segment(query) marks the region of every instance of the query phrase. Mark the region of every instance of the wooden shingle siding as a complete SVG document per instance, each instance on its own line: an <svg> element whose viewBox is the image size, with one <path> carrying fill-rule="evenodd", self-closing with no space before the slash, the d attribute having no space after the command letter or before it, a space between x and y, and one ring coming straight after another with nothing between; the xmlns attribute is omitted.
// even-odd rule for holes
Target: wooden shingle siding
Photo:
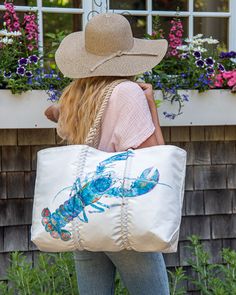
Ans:
<svg viewBox="0 0 236 295"><path fill-rule="evenodd" d="M178 252L174 253L164 254L167 267L171 270L176 266L182 265L188 274L194 275L187 261L190 256L190 252L186 247L190 242L186 239L190 235L195 234L200 236L204 248L212 254L211 262L221 262L219 251L225 246L236 250L236 126L219 126L217 127L167 127L162 129L167 144L173 144L186 149L188 153L185 188L185 196L182 211L182 220L178 248ZM29 261L36 259L38 253L36 247L30 240L30 229L34 189L37 151L52 146L63 144L53 129L23 129L21 130L0 130L0 278L4 280L6 268L9 264L9 255L11 251L19 250L25 252ZM199 294L190 282L183 282L189 289L188 294Z"/></svg>

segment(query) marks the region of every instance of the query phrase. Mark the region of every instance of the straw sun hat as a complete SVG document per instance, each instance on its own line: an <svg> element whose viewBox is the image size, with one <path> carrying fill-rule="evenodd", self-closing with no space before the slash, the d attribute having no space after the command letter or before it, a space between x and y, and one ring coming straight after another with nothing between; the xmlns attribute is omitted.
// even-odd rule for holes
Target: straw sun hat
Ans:
<svg viewBox="0 0 236 295"><path fill-rule="evenodd" d="M131 76L139 74L151 69L161 61L165 55L168 45L167 41L163 39L159 40L151 40L134 38L132 32L131 27L127 19L121 15L113 13L102 13L93 17L87 24L84 31L75 32L70 34L64 38L56 52L55 60L58 66L64 76L72 78L82 78L96 76Z"/></svg>

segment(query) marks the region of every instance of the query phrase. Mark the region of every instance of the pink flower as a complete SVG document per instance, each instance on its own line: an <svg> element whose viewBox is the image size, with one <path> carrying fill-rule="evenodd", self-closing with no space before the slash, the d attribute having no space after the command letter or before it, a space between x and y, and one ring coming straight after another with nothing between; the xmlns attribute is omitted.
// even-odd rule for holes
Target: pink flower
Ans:
<svg viewBox="0 0 236 295"><path fill-rule="evenodd" d="M169 56L176 56L178 55L178 51L176 50L177 46L181 46L182 45L183 27L181 21L178 19L174 19L170 22L172 26L171 27L170 32L168 38L169 36Z"/></svg>
<svg viewBox="0 0 236 295"><path fill-rule="evenodd" d="M3 18L6 23L6 28L10 31L19 31L20 27L19 19L16 14L15 11L15 9L13 3L10 3L6 1L5 0L4 4L6 11L4 14Z"/></svg>
<svg viewBox="0 0 236 295"><path fill-rule="evenodd" d="M232 77L232 71L226 71L224 72L223 73L223 77L224 79L228 79Z"/></svg>
<svg viewBox="0 0 236 295"><path fill-rule="evenodd" d="M29 51L32 51L34 48L34 46L32 45L28 45L27 47Z"/></svg>
<svg viewBox="0 0 236 295"><path fill-rule="evenodd" d="M178 37L182 37L182 32L179 30L176 31L176 36Z"/></svg>
<svg viewBox="0 0 236 295"><path fill-rule="evenodd" d="M171 49L171 54L172 56L176 56L178 53L179 52L175 49L173 49L172 51Z"/></svg>

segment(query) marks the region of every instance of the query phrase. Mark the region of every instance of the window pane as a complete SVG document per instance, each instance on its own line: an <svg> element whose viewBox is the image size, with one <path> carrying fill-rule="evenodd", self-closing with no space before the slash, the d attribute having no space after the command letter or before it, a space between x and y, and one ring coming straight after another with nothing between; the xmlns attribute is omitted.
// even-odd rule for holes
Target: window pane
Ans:
<svg viewBox="0 0 236 295"><path fill-rule="evenodd" d="M27 6L35 6L37 5L37 1L35 0L15 0L14 3L15 6L22 6L20 5Z"/></svg>
<svg viewBox="0 0 236 295"><path fill-rule="evenodd" d="M194 35L202 33L205 37L209 37L211 36L216 39L219 40L221 45L226 47L227 49L228 47L228 18L221 18L213 17L215 18L209 17L195 17L194 20Z"/></svg>
<svg viewBox="0 0 236 295"><path fill-rule="evenodd" d="M82 16L77 14L76 15L72 14L60 13L45 13L43 14L44 34L44 43L46 47L50 45L51 41L52 40L45 35L48 33L52 33L56 34L62 31L64 31L66 35L74 31L78 31L82 30Z"/></svg>
<svg viewBox="0 0 236 295"><path fill-rule="evenodd" d="M127 14L123 14L123 16L127 18L127 19L130 23L134 37L139 38L143 38L145 33L146 33L146 25L147 27L146 17L144 16L135 16Z"/></svg>
<svg viewBox="0 0 236 295"><path fill-rule="evenodd" d="M146 1L144 0L131 0L127 1L119 0L110 0L110 9L128 10L145 10L146 8L146 4L145 6Z"/></svg>
<svg viewBox="0 0 236 295"><path fill-rule="evenodd" d="M180 10L188 11L188 0L176 0L172 1L166 0L153 0L152 2L153 8L152 8L153 10L170 11L176 11L179 7L179 11Z"/></svg>
<svg viewBox="0 0 236 295"><path fill-rule="evenodd" d="M55 7L70 8L82 8L82 0L43 0L43 6Z"/></svg>
<svg viewBox="0 0 236 295"><path fill-rule="evenodd" d="M160 27L164 32L164 36L167 40L168 39L168 35L170 31L171 25L170 23L173 18L171 17L159 17ZM179 19L182 21L184 33L183 31L183 38L189 37L188 36L188 17L180 17ZM154 21L154 16L153 19Z"/></svg>
<svg viewBox="0 0 236 295"><path fill-rule="evenodd" d="M4 11L0 11L0 30L2 29L4 20L3 17L5 12ZM24 15L25 12L21 12L17 11L16 13L19 18L21 24L23 23Z"/></svg>
<svg viewBox="0 0 236 295"><path fill-rule="evenodd" d="M195 0L194 3L194 7L195 11L216 12L228 12L229 10L229 0ZM234 1L236 0L232 0Z"/></svg>

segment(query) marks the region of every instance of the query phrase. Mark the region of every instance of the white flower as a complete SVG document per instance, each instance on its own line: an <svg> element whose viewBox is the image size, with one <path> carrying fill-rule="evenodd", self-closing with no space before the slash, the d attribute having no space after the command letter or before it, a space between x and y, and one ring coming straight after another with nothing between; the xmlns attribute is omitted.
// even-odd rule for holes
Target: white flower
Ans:
<svg viewBox="0 0 236 295"><path fill-rule="evenodd" d="M13 31L15 32L11 32L10 31L9 36L15 37L20 36L22 35L20 31Z"/></svg>
<svg viewBox="0 0 236 295"><path fill-rule="evenodd" d="M190 48L186 45L181 45L183 46L177 46L177 49L181 51L188 51L189 49Z"/></svg>
<svg viewBox="0 0 236 295"><path fill-rule="evenodd" d="M216 39L214 39L211 37L209 38L205 38L204 41L205 42L209 44L217 44L220 42Z"/></svg>
<svg viewBox="0 0 236 295"><path fill-rule="evenodd" d="M0 30L0 36L8 36L8 32L5 28L4 30Z"/></svg>
<svg viewBox="0 0 236 295"><path fill-rule="evenodd" d="M14 37L21 36L22 35L20 31L9 32L5 29L1 30L0 31L0 36L10 37Z"/></svg>
<svg viewBox="0 0 236 295"><path fill-rule="evenodd" d="M13 43L13 39L6 37L2 38L0 40L1 43L6 44L12 44Z"/></svg>
<svg viewBox="0 0 236 295"><path fill-rule="evenodd" d="M192 39L188 38L187 38L183 40L187 43L191 43L192 41Z"/></svg>
<svg viewBox="0 0 236 295"><path fill-rule="evenodd" d="M193 35L193 39L198 39L203 37L203 34L198 34L194 36Z"/></svg>

